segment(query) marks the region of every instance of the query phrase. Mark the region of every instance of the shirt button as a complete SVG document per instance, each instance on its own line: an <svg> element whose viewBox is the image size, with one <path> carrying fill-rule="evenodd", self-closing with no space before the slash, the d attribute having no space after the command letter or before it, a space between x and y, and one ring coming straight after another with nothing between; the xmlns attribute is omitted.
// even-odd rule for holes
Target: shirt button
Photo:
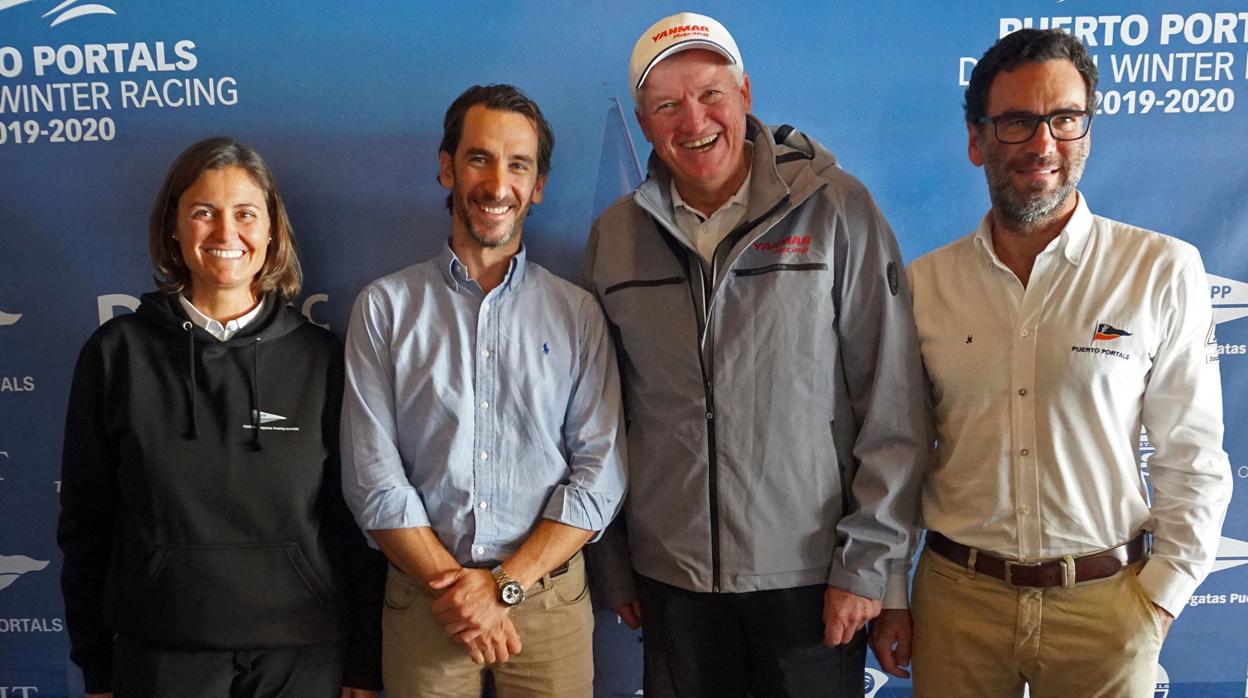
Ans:
<svg viewBox="0 0 1248 698"><path fill-rule="evenodd" d="M487 359L491 356L491 352L487 349L482 351L482 356Z"/></svg>
<svg viewBox="0 0 1248 698"><path fill-rule="evenodd" d="M478 555L482 555L486 552L483 546L477 546L476 548L476 552Z"/></svg>
<svg viewBox="0 0 1248 698"><path fill-rule="evenodd" d="M1021 396L1025 396L1027 393L1027 389L1025 388L1020 388L1017 393Z"/></svg>
<svg viewBox="0 0 1248 698"><path fill-rule="evenodd" d="M482 451L479 455L479 459L483 461L488 460L489 456L488 452Z"/></svg>
<svg viewBox="0 0 1248 698"><path fill-rule="evenodd" d="M488 401L483 400L482 402L481 400L480 407L483 409L488 409L490 405Z"/></svg>
<svg viewBox="0 0 1248 698"><path fill-rule="evenodd" d="M1020 450L1020 454L1021 456L1025 456L1029 455L1029 450L1025 448Z"/></svg>
<svg viewBox="0 0 1248 698"><path fill-rule="evenodd" d="M1030 333L1028 329L1023 329L1020 333L1022 337L1028 337Z"/></svg>
<svg viewBox="0 0 1248 698"><path fill-rule="evenodd" d="M487 509L488 505L486 501L481 501L479 504L479 508L483 509Z"/></svg>
<svg viewBox="0 0 1248 698"><path fill-rule="evenodd" d="M1030 515L1031 511L1029 507L1025 506L1024 506L1020 508L1020 513L1024 515Z"/></svg>

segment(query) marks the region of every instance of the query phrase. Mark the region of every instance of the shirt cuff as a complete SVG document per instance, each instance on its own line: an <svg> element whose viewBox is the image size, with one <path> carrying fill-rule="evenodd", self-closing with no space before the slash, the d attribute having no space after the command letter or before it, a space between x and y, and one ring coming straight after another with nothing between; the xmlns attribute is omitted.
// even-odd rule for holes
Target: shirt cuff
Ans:
<svg viewBox="0 0 1248 698"><path fill-rule="evenodd" d="M908 609L908 577L904 572L899 574L891 572L886 581L885 592L883 602L883 609Z"/></svg>
<svg viewBox="0 0 1248 698"><path fill-rule="evenodd" d="M1138 579L1147 597L1172 615L1176 619L1185 607L1198 584L1187 575L1173 568L1164 558L1153 556L1139 572Z"/></svg>
<svg viewBox="0 0 1248 698"><path fill-rule="evenodd" d="M597 541L608 524L607 513L614 511L614 507L606 506L601 496L588 490L561 483L555 490L549 499L541 517L580 529L596 532L590 542Z"/></svg>
<svg viewBox="0 0 1248 698"><path fill-rule="evenodd" d="M378 490L368 494L358 515L358 522L363 530L382 530L423 527L431 527L427 512L415 488L409 486Z"/></svg>

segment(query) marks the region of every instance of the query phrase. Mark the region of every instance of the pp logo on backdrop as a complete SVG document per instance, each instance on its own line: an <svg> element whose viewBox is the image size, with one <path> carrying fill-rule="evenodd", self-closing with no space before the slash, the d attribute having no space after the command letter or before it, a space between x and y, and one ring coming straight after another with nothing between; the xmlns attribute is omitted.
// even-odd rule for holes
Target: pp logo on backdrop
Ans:
<svg viewBox="0 0 1248 698"><path fill-rule="evenodd" d="M866 668L864 676L864 690L865 694L864 698L874 698L882 687L887 683L888 677L885 673L871 668Z"/></svg>
<svg viewBox="0 0 1248 698"><path fill-rule="evenodd" d="M1248 542L1223 536L1220 539L1215 562L1211 572L1216 572L1233 568L1248 564Z"/></svg>
<svg viewBox="0 0 1248 698"><path fill-rule="evenodd" d="M39 561L23 555L0 555L0 590L7 588L17 581L20 577L28 573L41 571L47 567L50 561Z"/></svg>
<svg viewBox="0 0 1248 698"><path fill-rule="evenodd" d="M101 14L116 15L115 11L111 8L99 3L78 4L78 0L65 0L43 14L42 18L50 18L52 27L80 17ZM31 2L33 0L0 0L0 11Z"/></svg>

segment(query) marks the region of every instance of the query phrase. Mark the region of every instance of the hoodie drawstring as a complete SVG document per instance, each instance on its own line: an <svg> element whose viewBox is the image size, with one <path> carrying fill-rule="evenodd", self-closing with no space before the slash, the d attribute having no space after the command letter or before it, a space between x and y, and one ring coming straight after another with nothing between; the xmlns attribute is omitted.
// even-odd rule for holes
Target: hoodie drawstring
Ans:
<svg viewBox="0 0 1248 698"><path fill-rule="evenodd" d="M190 406L190 423L184 438L193 440L198 438L196 398L197 389L196 378L196 367L193 324L189 321L184 321L181 328L186 332L188 355L189 377L187 384L188 399Z"/></svg>
<svg viewBox="0 0 1248 698"><path fill-rule="evenodd" d="M261 337L256 337L253 343L253 356L251 381L253 430L252 449L257 451L262 450L261 433L260 394L258 375L259 349L261 341Z"/></svg>

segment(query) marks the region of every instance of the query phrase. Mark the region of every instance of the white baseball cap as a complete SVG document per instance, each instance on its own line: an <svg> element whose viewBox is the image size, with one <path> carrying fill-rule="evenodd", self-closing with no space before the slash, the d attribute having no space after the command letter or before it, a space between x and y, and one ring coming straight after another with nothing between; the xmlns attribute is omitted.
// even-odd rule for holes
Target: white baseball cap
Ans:
<svg viewBox="0 0 1248 698"><path fill-rule="evenodd" d="M690 49L709 49L728 59L731 68L739 80L743 72L743 62L735 41L725 27L713 18L695 13L683 12L661 19L644 32L635 45L631 57L629 69L630 83L634 99L651 70L662 60L682 51Z"/></svg>

